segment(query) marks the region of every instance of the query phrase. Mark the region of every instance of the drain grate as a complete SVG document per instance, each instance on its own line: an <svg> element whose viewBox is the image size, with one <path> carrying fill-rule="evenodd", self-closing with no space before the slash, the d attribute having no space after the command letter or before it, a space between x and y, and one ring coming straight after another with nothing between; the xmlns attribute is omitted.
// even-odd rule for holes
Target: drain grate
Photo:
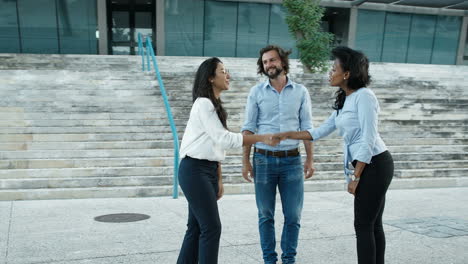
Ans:
<svg viewBox="0 0 468 264"><path fill-rule="evenodd" d="M385 225L386 224L408 231L419 234L425 235L430 237L439 238L444 238L462 236L468 236L468 220L446 217L429 217L427 218L414 218L385 221Z"/></svg>
<svg viewBox="0 0 468 264"><path fill-rule="evenodd" d="M100 222L115 223L120 223L133 222L145 220L150 218L150 215L131 213L120 213L118 214L111 214L99 216L98 216L93 219Z"/></svg>

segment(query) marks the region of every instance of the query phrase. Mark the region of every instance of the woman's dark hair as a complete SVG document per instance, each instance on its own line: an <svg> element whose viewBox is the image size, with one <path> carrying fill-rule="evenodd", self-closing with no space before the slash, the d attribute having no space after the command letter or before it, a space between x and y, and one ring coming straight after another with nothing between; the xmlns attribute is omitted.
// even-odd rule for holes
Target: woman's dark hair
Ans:
<svg viewBox="0 0 468 264"><path fill-rule="evenodd" d="M369 67L369 60L362 52L354 50L350 48L342 46L338 46L332 50L333 59L337 59L339 62L343 71L344 72L349 71L350 74L348 80L348 88L355 90L369 85L371 78L368 71ZM335 94L336 95L335 102L332 108L336 110L342 109L345 101L346 97L345 91L339 87Z"/></svg>
<svg viewBox="0 0 468 264"><path fill-rule="evenodd" d="M277 52L281 60L283 65L283 69L286 74L289 72L289 59L288 57L291 53L291 51L286 51L280 47L275 45L268 45L260 50L260 55L257 62L258 68L257 73L266 75L265 68L264 70L262 58L263 54L272 50L278 51Z"/></svg>
<svg viewBox="0 0 468 264"><path fill-rule="evenodd" d="M214 78L216 75L216 70L219 63L222 63L220 59L216 57L212 57L204 61L199 67L196 73L192 93L193 102L199 97L204 97L209 99L213 104L217 114L223 126L227 129L227 122L226 124L227 117L227 113L223 107L221 99L217 99L214 94L213 89L212 83L210 82L210 78Z"/></svg>

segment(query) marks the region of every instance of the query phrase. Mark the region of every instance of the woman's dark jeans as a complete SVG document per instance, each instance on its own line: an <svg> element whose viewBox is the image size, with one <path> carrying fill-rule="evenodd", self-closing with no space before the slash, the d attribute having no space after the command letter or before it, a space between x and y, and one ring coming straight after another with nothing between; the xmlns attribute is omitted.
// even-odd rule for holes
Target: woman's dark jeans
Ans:
<svg viewBox="0 0 468 264"><path fill-rule="evenodd" d="M394 169L394 164L391 154L387 151L373 157L370 164L366 165L361 176L356 192L354 204L354 223L357 240L358 264L383 264L385 261L385 236L382 223L382 219L385 203L385 195L393 177Z"/></svg>
<svg viewBox="0 0 468 264"><path fill-rule="evenodd" d="M218 170L218 162L197 159L186 157L180 163L178 176L180 185L188 202L189 206L187 229L178 259L176 264L214 264L218 263L218 258L219 244L221 232L221 224L219 216L217 203L218 183L217 168Z"/></svg>

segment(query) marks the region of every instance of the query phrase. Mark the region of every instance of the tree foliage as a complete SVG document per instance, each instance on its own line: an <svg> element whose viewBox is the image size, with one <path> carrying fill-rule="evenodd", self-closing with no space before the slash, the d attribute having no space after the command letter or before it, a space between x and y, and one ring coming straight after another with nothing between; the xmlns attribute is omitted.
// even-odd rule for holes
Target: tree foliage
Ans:
<svg viewBox="0 0 468 264"><path fill-rule="evenodd" d="M286 18L289 30L293 35L296 40L296 45L299 51L299 56L302 63L312 72L323 72L327 70L328 63L331 49L331 45L333 38L333 34L323 31L321 27L321 19L323 16L325 9L319 6L319 0L283 0L283 4L288 10L288 15Z"/></svg>

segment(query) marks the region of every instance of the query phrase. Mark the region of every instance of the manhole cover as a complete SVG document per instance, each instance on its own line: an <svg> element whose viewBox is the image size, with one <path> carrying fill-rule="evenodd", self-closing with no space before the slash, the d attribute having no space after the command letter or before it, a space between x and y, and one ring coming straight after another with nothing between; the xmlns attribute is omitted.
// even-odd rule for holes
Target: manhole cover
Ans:
<svg viewBox="0 0 468 264"><path fill-rule="evenodd" d="M144 214L126 213L121 213L117 214L113 214L98 216L93 219L100 222L117 223L133 222L145 220L151 217L149 216Z"/></svg>
<svg viewBox="0 0 468 264"><path fill-rule="evenodd" d="M448 217L428 217L426 218L416 218L393 220L389 221L385 221L385 225L386 224L406 230L415 233L425 235L430 237L439 238L443 238L461 236L468 236L468 221L461 219L454 218Z"/></svg>

